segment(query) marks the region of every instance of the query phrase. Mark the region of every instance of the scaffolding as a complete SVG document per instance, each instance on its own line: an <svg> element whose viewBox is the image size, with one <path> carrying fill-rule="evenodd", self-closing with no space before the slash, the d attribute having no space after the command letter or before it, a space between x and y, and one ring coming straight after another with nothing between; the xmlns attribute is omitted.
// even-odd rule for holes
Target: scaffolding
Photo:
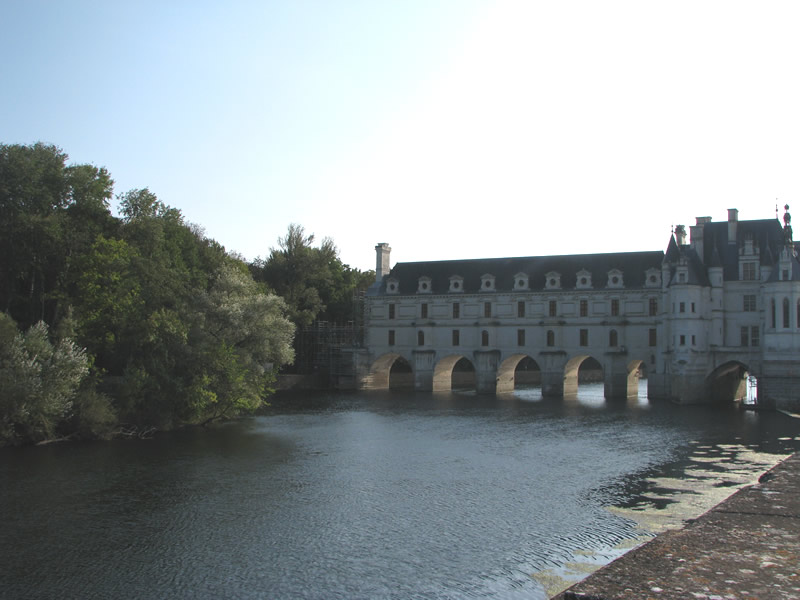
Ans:
<svg viewBox="0 0 800 600"><path fill-rule="evenodd" d="M313 375L326 380L333 387L338 387L338 381L354 376L353 352L364 347L364 329L363 324L364 292L358 292L353 296L355 320L342 324L337 324L326 321L316 321L310 326L298 329L295 336L295 361L291 371L298 374Z"/></svg>

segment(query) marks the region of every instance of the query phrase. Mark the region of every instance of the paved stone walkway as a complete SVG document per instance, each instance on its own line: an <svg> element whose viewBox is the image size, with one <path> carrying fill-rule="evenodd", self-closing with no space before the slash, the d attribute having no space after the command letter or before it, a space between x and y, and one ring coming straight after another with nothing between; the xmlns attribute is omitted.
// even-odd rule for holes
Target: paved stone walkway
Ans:
<svg viewBox="0 0 800 600"><path fill-rule="evenodd" d="M762 476L758 484L742 489L704 515L689 523L682 529L667 532L623 556L557 596L553 600L667 600L680 599L703 600L749 600L800 599L800 452L790 457Z"/></svg>

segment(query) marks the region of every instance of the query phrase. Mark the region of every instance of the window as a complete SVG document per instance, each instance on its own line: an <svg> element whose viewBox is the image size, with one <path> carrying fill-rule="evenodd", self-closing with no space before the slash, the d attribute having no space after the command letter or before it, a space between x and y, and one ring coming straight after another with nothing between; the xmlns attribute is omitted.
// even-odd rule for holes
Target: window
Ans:
<svg viewBox="0 0 800 600"><path fill-rule="evenodd" d="M588 316L588 301L584 299L580 301L580 317L584 317Z"/></svg>
<svg viewBox="0 0 800 600"><path fill-rule="evenodd" d="M685 302L680 302L679 305L679 311L680 313L684 313L685 311Z"/></svg>
<svg viewBox="0 0 800 600"><path fill-rule="evenodd" d="M653 328L652 328L650 329L649 330L649 347L653 347L657 346L657 329Z"/></svg>
<svg viewBox="0 0 800 600"><path fill-rule="evenodd" d="M523 301L518 301L517 306L517 313L518 317L524 317L525 315L525 302Z"/></svg>
<svg viewBox="0 0 800 600"><path fill-rule="evenodd" d="M619 316L619 310L620 306L619 303L619 299L612 299L611 302L611 315L614 316Z"/></svg>
<svg viewBox="0 0 800 600"><path fill-rule="evenodd" d="M783 328L790 328L790 313L789 302L788 298L783 298Z"/></svg>
<svg viewBox="0 0 800 600"><path fill-rule="evenodd" d="M657 298L650 298L649 301L649 315L652 316L656 316L658 313L658 302Z"/></svg>
<svg viewBox="0 0 800 600"><path fill-rule="evenodd" d="M748 312L756 312L756 295L747 294L743 296L743 311Z"/></svg>
<svg viewBox="0 0 800 600"><path fill-rule="evenodd" d="M551 347L555 346L555 340L554 331L550 330L548 330L546 334L546 346Z"/></svg>
<svg viewBox="0 0 800 600"><path fill-rule="evenodd" d="M394 346L395 344L395 330L389 330L388 333L388 345L390 346Z"/></svg>
<svg viewBox="0 0 800 600"><path fill-rule="evenodd" d="M686 274L684 273L679 273L678 279L679 283L685 283L686 281Z"/></svg>
<svg viewBox="0 0 800 600"><path fill-rule="evenodd" d="M456 302L452 304L452 316L455 320L456 319L460 317L460 303Z"/></svg>
<svg viewBox="0 0 800 600"><path fill-rule="evenodd" d="M579 345L582 346L588 346L588 329L580 329L579 332Z"/></svg>
<svg viewBox="0 0 800 600"><path fill-rule="evenodd" d="M756 280L756 264L753 262L747 262L742 264L742 279L746 281L752 281Z"/></svg>
<svg viewBox="0 0 800 600"><path fill-rule="evenodd" d="M691 304L691 312L694 313L696 312L695 304L693 301Z"/></svg>
<svg viewBox="0 0 800 600"><path fill-rule="evenodd" d="M554 300L550 300L549 303L549 317L553 317L557 316L557 302Z"/></svg>
<svg viewBox="0 0 800 600"><path fill-rule="evenodd" d="M618 346L618 335L617 331L612 329L609 333L609 345L610 347L614 347Z"/></svg>
<svg viewBox="0 0 800 600"><path fill-rule="evenodd" d="M749 345L749 326L741 326L741 331L740 346L745 347Z"/></svg>
<svg viewBox="0 0 800 600"><path fill-rule="evenodd" d="M693 334L691 337L691 342L693 346L696 345L696 336Z"/></svg>
<svg viewBox="0 0 800 600"><path fill-rule="evenodd" d="M492 306L491 302L485 302L484 305L484 317L488 318L492 316Z"/></svg>
<svg viewBox="0 0 800 600"><path fill-rule="evenodd" d="M771 299L771 328L776 328L776 304L774 299Z"/></svg>
<svg viewBox="0 0 800 600"><path fill-rule="evenodd" d="M788 280L789 280L789 270L787 269L783 269L782 271L782 275L781 280L785 281Z"/></svg>
<svg viewBox="0 0 800 600"><path fill-rule="evenodd" d="M422 303L421 306L421 318L426 319L424 318L428 318L428 304L426 303Z"/></svg>
<svg viewBox="0 0 800 600"><path fill-rule="evenodd" d="M391 303L389 305L389 319L395 319L395 304Z"/></svg>
<svg viewBox="0 0 800 600"><path fill-rule="evenodd" d="M751 326L751 337L750 341L752 346L757 347L760 345L760 331L759 326Z"/></svg>
<svg viewBox="0 0 800 600"><path fill-rule="evenodd" d="M425 338L424 333L423 331L418 331L418 344L419 346L423 346L425 342Z"/></svg>
<svg viewBox="0 0 800 600"><path fill-rule="evenodd" d="M481 344L484 348L485 347L489 346L489 336L488 331L484 330L481 333Z"/></svg>
<svg viewBox="0 0 800 600"><path fill-rule="evenodd" d="M680 345L683 346L684 346L686 342L685 335L680 335Z"/></svg>
<svg viewBox="0 0 800 600"><path fill-rule="evenodd" d="M460 344L460 330L452 330L452 345L455 346L459 346Z"/></svg>
<svg viewBox="0 0 800 600"><path fill-rule="evenodd" d="M525 346L525 330L523 329L518 329L517 332L517 343L519 347Z"/></svg>

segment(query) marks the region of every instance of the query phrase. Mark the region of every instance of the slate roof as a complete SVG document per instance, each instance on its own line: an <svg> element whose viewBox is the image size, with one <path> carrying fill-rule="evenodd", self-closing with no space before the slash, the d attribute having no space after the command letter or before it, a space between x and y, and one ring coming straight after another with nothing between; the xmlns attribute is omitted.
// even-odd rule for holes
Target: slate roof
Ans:
<svg viewBox="0 0 800 600"><path fill-rule="evenodd" d="M561 290L571 290L576 288L577 273L583 269L591 273L593 290L605 289L608 281L608 272L615 268L622 271L624 289L645 287L646 271L652 268L660 271L664 251L644 251L638 252L478 259L397 263L383 281L377 293L386 294L386 280L391 278L399 282L399 295L417 294L419 278L425 276L431 279L431 294L449 294L478 293L481 288L481 276L488 274L495 276L495 292L523 291L514 287L515 275L522 272L530 278L528 290L539 291L545 290L545 274L552 271L561 274ZM464 292L450 292L450 276L462 276Z"/></svg>
<svg viewBox="0 0 800 600"><path fill-rule="evenodd" d="M791 271L789 281L800 281L800 262L796 256L790 256L790 269ZM773 271L767 281L770 282L780 281L780 263L778 262L775 269Z"/></svg>
<svg viewBox="0 0 800 600"><path fill-rule="evenodd" d="M702 262L706 265L711 265L714 261L713 253L715 248L719 254L723 269L723 280L738 280L739 276L738 264L739 260L739 249L748 234L753 236L754 246L758 247L761 255L770 254L774 257L778 257L784 242L784 235L783 228L777 219L765 219L761 220L746 220L737 222L737 239L732 243L728 243L728 221L705 223L703 231L703 253Z"/></svg>

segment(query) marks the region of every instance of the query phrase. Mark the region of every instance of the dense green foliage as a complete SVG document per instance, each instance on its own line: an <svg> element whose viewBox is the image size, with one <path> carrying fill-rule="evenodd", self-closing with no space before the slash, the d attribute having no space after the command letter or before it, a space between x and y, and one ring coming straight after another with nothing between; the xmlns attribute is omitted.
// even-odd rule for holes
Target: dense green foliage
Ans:
<svg viewBox="0 0 800 600"><path fill-rule="evenodd" d="M279 238L279 248L272 248L268 259L258 259L250 266L255 280L265 282L267 286L286 301L292 321L299 327L308 326L316 320L342 324L356 320L356 305L353 301L354 292L365 290L374 280L374 271L363 272L342 263L338 256L338 251L331 238L325 238L319 247L313 247L314 235L306 235L302 226L291 224L285 238Z"/></svg>
<svg viewBox="0 0 800 600"><path fill-rule="evenodd" d="M128 431L208 422L258 408L267 396L277 368L293 360L292 341L294 325L287 317L287 305L263 283L254 281L247 264L234 257L146 189L129 191L119 197L121 218L113 217L109 206L114 184L107 170L89 165L67 165L67 156L56 147L38 144L30 146L0 144L0 444L39 441L65 436L105 436L121 429ZM300 315L292 296L289 315ZM322 297L334 297L329 290Z"/></svg>

